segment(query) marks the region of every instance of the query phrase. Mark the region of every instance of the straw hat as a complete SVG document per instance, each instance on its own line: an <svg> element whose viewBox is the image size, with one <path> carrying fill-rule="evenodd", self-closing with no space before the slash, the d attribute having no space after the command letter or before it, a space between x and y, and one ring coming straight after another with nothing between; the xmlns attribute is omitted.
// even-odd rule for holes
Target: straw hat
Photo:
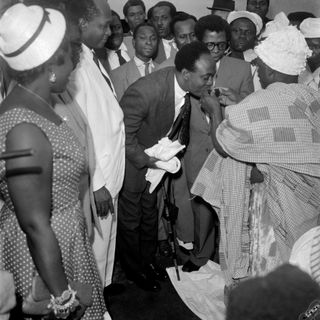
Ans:
<svg viewBox="0 0 320 320"><path fill-rule="evenodd" d="M300 25L300 30L306 39L307 38L320 38L320 18L308 18L304 20L303 20Z"/></svg>
<svg viewBox="0 0 320 320"><path fill-rule="evenodd" d="M263 23L261 17L257 14L252 12L246 11L233 11L228 15L227 22L230 24L234 21L241 18L245 18L251 20L249 21L253 22L256 28L256 35L257 35L261 32L263 25Z"/></svg>
<svg viewBox="0 0 320 320"><path fill-rule="evenodd" d="M66 23L63 15L59 11L51 9L44 9L39 6L29 6L19 3L9 8L2 16L0 20L0 54L12 69L19 71L29 70L39 66L50 59L59 47L64 37L66 30Z"/></svg>

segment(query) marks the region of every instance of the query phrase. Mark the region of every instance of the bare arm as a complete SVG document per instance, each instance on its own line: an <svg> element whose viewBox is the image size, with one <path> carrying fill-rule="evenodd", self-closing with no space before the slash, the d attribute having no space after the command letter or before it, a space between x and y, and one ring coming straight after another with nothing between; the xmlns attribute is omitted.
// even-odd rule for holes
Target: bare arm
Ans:
<svg viewBox="0 0 320 320"><path fill-rule="evenodd" d="M223 149L219 143L216 137L216 131L220 123L221 123L223 119L222 111L218 98L215 98L217 97L206 94L201 97L201 106L209 116L211 125L211 137L214 147L219 154L223 157L227 157L229 156Z"/></svg>
<svg viewBox="0 0 320 320"><path fill-rule="evenodd" d="M31 124L24 123L17 126L8 133L6 143L6 150L9 151L32 148L35 151L33 156L13 159L6 162L6 169L8 173L12 170L21 168L40 167L43 171L39 174L18 174L8 177L8 185L9 191L21 229L25 232L30 252L36 267L41 277L46 284L50 292L55 296L60 296L63 291L67 289L67 280L63 269L60 248L57 240L50 224L51 210L52 162L52 150L49 142L41 130L37 127Z"/></svg>

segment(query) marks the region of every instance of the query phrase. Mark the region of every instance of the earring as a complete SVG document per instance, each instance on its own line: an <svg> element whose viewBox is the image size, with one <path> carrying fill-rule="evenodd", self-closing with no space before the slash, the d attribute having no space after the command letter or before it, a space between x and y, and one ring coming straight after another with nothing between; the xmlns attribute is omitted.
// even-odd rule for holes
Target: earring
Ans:
<svg viewBox="0 0 320 320"><path fill-rule="evenodd" d="M51 84L54 84L56 81L56 74L54 72L50 72L49 80Z"/></svg>

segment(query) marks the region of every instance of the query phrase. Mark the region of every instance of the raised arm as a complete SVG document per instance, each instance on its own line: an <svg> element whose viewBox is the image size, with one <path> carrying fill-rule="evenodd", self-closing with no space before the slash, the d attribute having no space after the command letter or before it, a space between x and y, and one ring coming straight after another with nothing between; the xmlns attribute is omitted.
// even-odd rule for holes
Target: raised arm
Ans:
<svg viewBox="0 0 320 320"><path fill-rule="evenodd" d="M212 96L207 94L201 97L201 106L205 111L208 115L210 119L211 129L211 137L214 147L219 154L223 157L228 157L228 155L223 149L219 143L216 137L216 131L220 123L222 122L223 118L222 110L218 99L214 96Z"/></svg>

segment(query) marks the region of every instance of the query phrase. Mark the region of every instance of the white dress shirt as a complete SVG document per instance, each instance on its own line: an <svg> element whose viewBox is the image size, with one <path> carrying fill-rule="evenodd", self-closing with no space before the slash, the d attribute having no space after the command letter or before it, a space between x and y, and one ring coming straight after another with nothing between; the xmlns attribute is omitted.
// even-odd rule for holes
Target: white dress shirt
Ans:
<svg viewBox="0 0 320 320"><path fill-rule="evenodd" d="M183 90L178 83L178 82L175 75L174 78L174 83L175 101L175 111L174 120L177 118L180 112L181 107L184 105L185 101L185 96L188 92Z"/></svg>
<svg viewBox="0 0 320 320"><path fill-rule="evenodd" d="M164 47L165 54L167 59L170 57L171 53L171 51L175 48L177 51L176 46L174 39L168 40L162 38L162 40Z"/></svg>
<svg viewBox="0 0 320 320"><path fill-rule="evenodd" d="M145 76L145 62L140 59L139 58L135 56L134 59L134 61L138 69L141 76L141 77ZM148 62L149 64L148 68L150 73L154 71L155 67L151 58Z"/></svg>
<svg viewBox="0 0 320 320"><path fill-rule="evenodd" d="M78 66L72 74L69 83L69 90L87 118L92 133L96 158L96 167L93 179L93 190L95 191L104 186L108 189L114 199L117 196L122 186L124 176L125 160L125 135L122 110L114 94L101 73L102 71L107 78L110 77L99 62L100 71L93 59L93 54L89 48L82 44L83 49Z"/></svg>
<svg viewBox="0 0 320 320"><path fill-rule="evenodd" d="M118 54L117 56L116 50L113 50L107 49L108 60L110 67L111 71L112 70L120 66L119 59ZM128 62L130 59L126 45L122 42L119 48L121 50L121 54L124 59Z"/></svg>

